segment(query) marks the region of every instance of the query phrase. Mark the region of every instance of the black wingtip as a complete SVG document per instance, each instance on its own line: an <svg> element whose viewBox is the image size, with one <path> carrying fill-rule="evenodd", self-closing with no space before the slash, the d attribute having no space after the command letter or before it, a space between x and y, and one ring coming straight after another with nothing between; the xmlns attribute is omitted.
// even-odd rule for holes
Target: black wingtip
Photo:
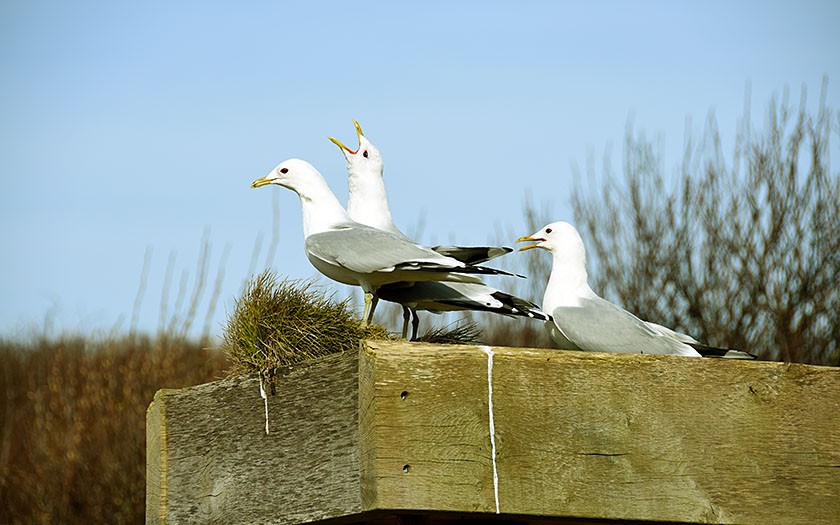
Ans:
<svg viewBox="0 0 840 525"><path fill-rule="evenodd" d="M454 246L444 245L439 245L431 248L433 250L445 256L451 257L463 263L470 265L480 264L514 251L509 247Z"/></svg>
<svg viewBox="0 0 840 525"><path fill-rule="evenodd" d="M513 315L546 321L550 319L550 316L542 311L537 305L531 302L509 294L500 291L496 291L491 295L497 300L508 307Z"/></svg>
<svg viewBox="0 0 840 525"><path fill-rule="evenodd" d="M757 359L757 356L748 352L735 349L730 349L714 347L697 343L689 343L689 345L697 351L702 357L713 358L731 359L752 360Z"/></svg>

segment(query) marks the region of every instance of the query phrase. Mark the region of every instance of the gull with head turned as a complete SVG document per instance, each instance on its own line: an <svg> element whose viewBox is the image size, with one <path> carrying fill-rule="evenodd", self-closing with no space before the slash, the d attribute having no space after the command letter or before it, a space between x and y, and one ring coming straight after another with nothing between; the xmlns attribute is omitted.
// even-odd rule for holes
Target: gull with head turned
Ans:
<svg viewBox="0 0 840 525"><path fill-rule="evenodd" d="M660 325L644 321L627 311L597 295L588 284L584 244L577 230L568 222L553 222L532 235L520 237L516 242L530 242L534 243L521 247L520 252L538 247L552 254L552 269L543 300L543 310L553 317L545 323L550 335L557 345L563 349L604 352L719 357L739 359L755 359L752 355L741 351L711 347L702 344L693 338Z"/></svg>
<svg viewBox="0 0 840 525"><path fill-rule="evenodd" d="M486 311L509 316L519 316L545 320L549 318L535 304L479 283L426 282L388 284L380 288L374 301L379 298L402 305L404 314L403 337L406 337L409 319L412 325L412 339L416 338L419 321L416 311L423 310L435 313L460 310ZM347 163L349 194L347 212L353 220L371 227L393 234L414 243L394 224L383 179L384 165L380 151L364 135L358 122L353 120L359 144L354 151L337 139L330 137L331 141L341 149ZM433 246L431 250L470 265L478 264L513 251L506 247L491 247Z"/></svg>
<svg viewBox="0 0 840 525"><path fill-rule="evenodd" d="M370 322L372 298L381 286L397 282L437 281L480 282L476 275L512 275L504 271L480 266L472 266L406 240L394 234L376 229L353 221L341 205L318 170L308 162L297 159L289 159L276 166L269 174L252 182L252 189L275 183L297 193L301 200L306 256L319 272L338 282L361 287L365 294L364 324Z"/></svg>

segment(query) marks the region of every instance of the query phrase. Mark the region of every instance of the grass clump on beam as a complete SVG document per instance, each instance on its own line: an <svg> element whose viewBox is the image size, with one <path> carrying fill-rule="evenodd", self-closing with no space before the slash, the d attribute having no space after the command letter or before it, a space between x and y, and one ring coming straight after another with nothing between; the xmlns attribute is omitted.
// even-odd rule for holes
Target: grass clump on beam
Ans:
<svg viewBox="0 0 840 525"><path fill-rule="evenodd" d="M437 328L433 328L418 338L417 341L421 342L437 344L459 344L466 345L481 344L480 338L483 332L474 321L469 321L464 323L457 323L453 325Z"/></svg>
<svg viewBox="0 0 840 525"><path fill-rule="evenodd" d="M234 311L227 323L223 337L223 347L231 364L231 373L246 373L284 366L325 355L357 349L361 339L394 339L385 328L374 325L363 327L360 318L350 309L349 300L335 301L332 296L319 289L312 281L279 280L272 272L266 270L250 282L242 296L237 300Z"/></svg>

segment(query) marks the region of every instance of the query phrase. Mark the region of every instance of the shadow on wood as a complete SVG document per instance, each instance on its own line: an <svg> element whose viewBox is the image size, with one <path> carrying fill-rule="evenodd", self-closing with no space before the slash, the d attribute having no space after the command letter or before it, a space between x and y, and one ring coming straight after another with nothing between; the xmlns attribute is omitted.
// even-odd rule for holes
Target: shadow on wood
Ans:
<svg viewBox="0 0 840 525"><path fill-rule="evenodd" d="M493 347L449 346L370 341L357 353L337 354L280 370L273 379L276 395L268 395L268 436L258 377L239 377L186 389L158 391L147 415L147 523L362 523L459 523L497 521L508 523L601 523L648 520L719 523L835 523L840 521L840 369L793 364Z"/></svg>

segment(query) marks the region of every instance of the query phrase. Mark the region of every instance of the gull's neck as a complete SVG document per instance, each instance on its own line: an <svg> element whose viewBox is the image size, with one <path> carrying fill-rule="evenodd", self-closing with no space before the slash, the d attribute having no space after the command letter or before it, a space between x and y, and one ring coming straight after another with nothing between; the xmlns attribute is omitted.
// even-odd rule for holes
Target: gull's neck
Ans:
<svg viewBox="0 0 840 525"><path fill-rule="evenodd" d="M594 293L588 285L584 251L582 249L560 254L552 252L553 259L551 272L543 300L543 310L550 313L557 307L566 306L579 306L581 297L595 297Z"/></svg>
<svg viewBox="0 0 840 525"><path fill-rule="evenodd" d="M383 178L381 173L367 172L362 172L350 167L348 180L349 194L348 198L347 211L352 220L378 229L404 236L394 223L389 206Z"/></svg>
<svg viewBox="0 0 840 525"><path fill-rule="evenodd" d="M322 177L312 177L308 182L305 188L295 190L300 197L302 209L304 237L331 230L337 226L352 221L326 182Z"/></svg>

